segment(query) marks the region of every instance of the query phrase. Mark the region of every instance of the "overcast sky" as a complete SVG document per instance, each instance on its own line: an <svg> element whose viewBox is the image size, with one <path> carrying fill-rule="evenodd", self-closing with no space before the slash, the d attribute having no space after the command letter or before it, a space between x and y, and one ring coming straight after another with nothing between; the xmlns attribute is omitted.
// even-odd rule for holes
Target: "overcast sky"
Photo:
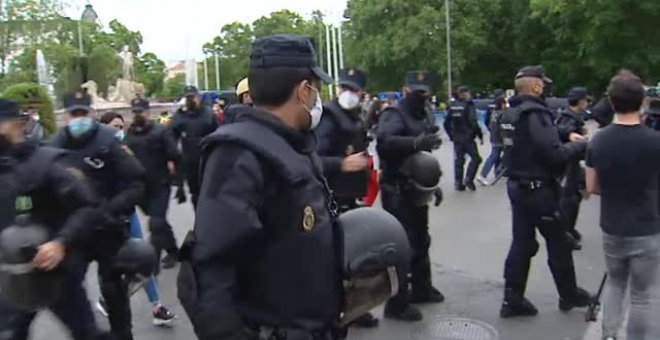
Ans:
<svg viewBox="0 0 660 340"><path fill-rule="evenodd" d="M143 36L142 52L154 52L166 62L201 56L201 46L219 33L222 25L235 21L249 23L260 17L281 9L288 9L309 18L312 11L319 9L327 13L329 20L338 22L347 0L181 0L89 0L105 26L112 20L116 18L132 30L139 30ZM69 5L66 11L69 16L78 18L87 0L68 0Z"/></svg>

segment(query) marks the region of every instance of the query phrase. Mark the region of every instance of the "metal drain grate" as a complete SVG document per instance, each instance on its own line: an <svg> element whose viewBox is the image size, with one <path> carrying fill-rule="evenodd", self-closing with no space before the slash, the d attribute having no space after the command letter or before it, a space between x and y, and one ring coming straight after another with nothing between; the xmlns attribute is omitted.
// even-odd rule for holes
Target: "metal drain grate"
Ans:
<svg viewBox="0 0 660 340"><path fill-rule="evenodd" d="M446 318L438 318L428 323L423 327L413 332L413 339L418 340L498 340L498 334L494 327L480 321L462 318L444 317Z"/></svg>

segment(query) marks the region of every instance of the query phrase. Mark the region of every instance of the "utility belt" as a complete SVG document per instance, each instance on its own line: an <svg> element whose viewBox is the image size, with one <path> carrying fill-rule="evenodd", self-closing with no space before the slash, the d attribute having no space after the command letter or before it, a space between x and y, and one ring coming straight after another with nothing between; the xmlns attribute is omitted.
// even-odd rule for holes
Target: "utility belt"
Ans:
<svg viewBox="0 0 660 340"><path fill-rule="evenodd" d="M521 189L532 190L530 191L546 188L554 188L552 189L558 188L559 184L558 180L552 179L533 179L513 178L509 178L509 182Z"/></svg>
<svg viewBox="0 0 660 340"><path fill-rule="evenodd" d="M345 329L333 329L314 331L303 330L299 329L273 327L261 326L253 329L258 332L258 338L261 340L334 340L345 339L347 333Z"/></svg>

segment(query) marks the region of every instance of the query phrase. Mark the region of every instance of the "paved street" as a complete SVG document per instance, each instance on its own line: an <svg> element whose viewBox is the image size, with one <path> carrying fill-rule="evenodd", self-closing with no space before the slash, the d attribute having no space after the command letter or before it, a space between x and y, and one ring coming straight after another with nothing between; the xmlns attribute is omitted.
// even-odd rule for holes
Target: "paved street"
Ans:
<svg viewBox="0 0 660 340"><path fill-rule="evenodd" d="M377 330L353 330L349 339L377 340L434 339L451 340L492 339L488 337L459 335L444 337L437 335L442 329L439 324L446 325L447 317L466 319L452 321L454 326L460 322L465 329L472 327L472 320L478 320L486 331L489 326L498 332L500 340L595 340L601 338L585 323L582 309L567 313L558 312L558 299L551 276L547 268L544 242L533 264L529 282L528 297L539 307L540 315L532 319L499 320L498 313L502 292L502 268L510 240L510 209L503 182L494 187L481 188L475 193L457 193L453 189L452 145L447 141L437 153L445 172L442 184L445 194L445 202L438 208L431 208L432 256L435 283L447 297L447 302L434 306L424 306L425 319L422 323L410 324L385 320ZM176 270L164 271L160 280L163 303L171 307L179 317L174 327L170 329L155 328L151 324L150 307L143 292L133 297L135 339L155 340L194 339L191 327L176 299L175 281ZM584 250L575 254L579 283L588 290L595 290L603 273L603 262L597 216L598 198L587 201L583 206L578 227L584 235ZM193 222L192 208L188 205L179 206L173 203L169 214L180 241ZM60 327L44 314L34 326L34 340L54 340L65 339ZM94 274L90 273L88 281L92 298L98 297ZM480 151L484 160L490 150L490 146L483 146ZM376 315L382 315L382 310L377 310Z"/></svg>

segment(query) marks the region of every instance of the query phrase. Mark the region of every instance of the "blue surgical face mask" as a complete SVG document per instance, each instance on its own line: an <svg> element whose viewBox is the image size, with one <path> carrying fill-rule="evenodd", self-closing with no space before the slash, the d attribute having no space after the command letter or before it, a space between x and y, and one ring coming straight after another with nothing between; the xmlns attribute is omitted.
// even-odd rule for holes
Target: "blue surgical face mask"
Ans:
<svg viewBox="0 0 660 340"><path fill-rule="evenodd" d="M87 117L79 117L73 119L68 122L67 127L70 134L73 138L78 138L87 132L91 130L94 125L94 119Z"/></svg>
<svg viewBox="0 0 660 340"><path fill-rule="evenodd" d="M119 141L123 141L125 137L125 133L124 130L121 130L117 131L117 132L115 136Z"/></svg>

